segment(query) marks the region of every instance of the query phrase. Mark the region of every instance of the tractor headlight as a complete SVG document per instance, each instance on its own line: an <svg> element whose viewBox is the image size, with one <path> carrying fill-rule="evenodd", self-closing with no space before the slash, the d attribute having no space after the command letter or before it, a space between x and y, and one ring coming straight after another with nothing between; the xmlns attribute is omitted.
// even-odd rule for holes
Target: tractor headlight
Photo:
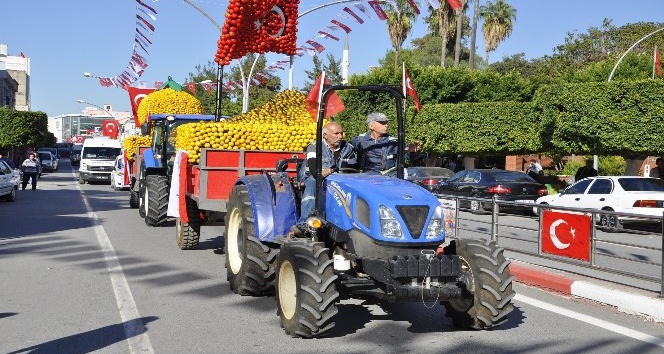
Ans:
<svg viewBox="0 0 664 354"><path fill-rule="evenodd" d="M390 209L380 204L379 209L379 215L380 219L381 233L383 237L390 238L403 239L403 233L400 224Z"/></svg>
<svg viewBox="0 0 664 354"><path fill-rule="evenodd" d="M443 231L443 212L441 207L437 206L427 228L426 237L428 239L432 239L437 238L441 236Z"/></svg>

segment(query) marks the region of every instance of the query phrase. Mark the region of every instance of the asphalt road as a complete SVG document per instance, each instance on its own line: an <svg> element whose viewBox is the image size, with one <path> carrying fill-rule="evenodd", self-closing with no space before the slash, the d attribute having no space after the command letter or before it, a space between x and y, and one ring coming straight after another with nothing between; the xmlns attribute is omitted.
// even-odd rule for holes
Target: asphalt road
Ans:
<svg viewBox="0 0 664 354"><path fill-rule="evenodd" d="M376 353L520 353L630 353L660 353L664 351L664 325L617 312L608 307L543 291L539 289L516 284L515 308L506 324L492 331L463 331L454 327L441 306L421 303L387 304L361 300L347 300L340 303L335 327L328 337L310 340L288 337L280 327L274 297L242 297L232 293L225 280L222 228L204 227L200 249L182 252L176 245L174 227L147 227L136 211L128 207L128 191L114 191L107 185L78 185L67 161L62 159L60 171L43 175L36 191L20 191L15 203L0 203L0 346L0 353Z"/></svg>

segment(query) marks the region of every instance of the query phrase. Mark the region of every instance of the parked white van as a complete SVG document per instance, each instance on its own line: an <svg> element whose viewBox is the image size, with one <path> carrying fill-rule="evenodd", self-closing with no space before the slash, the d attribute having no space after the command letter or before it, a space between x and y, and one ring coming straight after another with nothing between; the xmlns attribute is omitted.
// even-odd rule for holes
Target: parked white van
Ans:
<svg viewBox="0 0 664 354"><path fill-rule="evenodd" d="M83 184L87 181L110 181L111 174L114 169L114 162L117 156L121 154L121 143L117 140L106 137L98 137L84 140L81 156L79 171L79 183Z"/></svg>

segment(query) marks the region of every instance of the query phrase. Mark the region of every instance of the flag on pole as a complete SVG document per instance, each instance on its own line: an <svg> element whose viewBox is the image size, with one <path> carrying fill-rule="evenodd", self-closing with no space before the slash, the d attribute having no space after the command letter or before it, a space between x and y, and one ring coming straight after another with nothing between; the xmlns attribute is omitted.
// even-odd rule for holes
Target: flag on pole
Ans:
<svg viewBox="0 0 664 354"><path fill-rule="evenodd" d="M123 151L123 184L125 185L129 185L130 183L130 179L129 177L132 172L130 166L129 162L128 164L127 152L124 148Z"/></svg>
<svg viewBox="0 0 664 354"><path fill-rule="evenodd" d="M313 121L317 121L318 113L318 107L323 93L324 85L330 85L330 82L323 71L313 86L306 99L305 102L307 109L311 116ZM328 118L337 114L345 109L345 107L341 99L335 91L327 98L324 118Z"/></svg>
<svg viewBox="0 0 664 354"><path fill-rule="evenodd" d="M658 52L657 46L655 46L654 53L654 74L658 75L657 76L657 77L661 77L662 75L662 70L661 65L660 56Z"/></svg>
<svg viewBox="0 0 664 354"><path fill-rule="evenodd" d="M405 67L405 61L403 64L403 92L404 96L410 96L413 100L415 104L417 111L420 112L421 110L421 105L414 86L410 77Z"/></svg>
<svg viewBox="0 0 664 354"><path fill-rule="evenodd" d="M447 0L448 5L455 11L463 6L461 2L458 0Z"/></svg>

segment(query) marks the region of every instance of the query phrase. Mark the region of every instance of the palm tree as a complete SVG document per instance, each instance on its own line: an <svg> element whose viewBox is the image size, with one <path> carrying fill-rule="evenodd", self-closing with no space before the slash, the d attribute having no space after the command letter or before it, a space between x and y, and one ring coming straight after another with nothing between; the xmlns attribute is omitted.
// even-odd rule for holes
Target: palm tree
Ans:
<svg viewBox="0 0 664 354"><path fill-rule="evenodd" d="M511 35L513 28L514 21L516 20L516 10L503 0L496 0L495 3L489 2L480 8L480 16L484 18L483 31L483 36L485 43L486 61L488 64L490 52L494 51L502 41L503 41Z"/></svg>
<svg viewBox="0 0 664 354"><path fill-rule="evenodd" d="M392 45L395 50L395 67L399 66L398 65L400 49L411 30L415 22L417 15L412 7L408 4L406 0L397 0L393 2L396 6L389 3L381 3L382 6L387 16L387 24L388 32Z"/></svg>
<svg viewBox="0 0 664 354"><path fill-rule="evenodd" d="M443 2L437 10L429 6L429 15L425 19L428 25L429 31L432 35L438 35L441 39L441 52L440 63L441 67L445 67L445 61L447 49L447 45L453 36L454 35L453 18L454 13L447 3Z"/></svg>
<svg viewBox="0 0 664 354"><path fill-rule="evenodd" d="M471 33L471 44L470 48L469 67L470 69L474 69L474 61L476 53L476 43L477 29L477 25L479 18L480 9L479 0L475 0L473 13L473 17Z"/></svg>
<svg viewBox="0 0 664 354"><path fill-rule="evenodd" d="M456 19L456 31L455 54L455 67L459 67L461 51L461 39L463 35L462 27L463 23L464 15L468 7L469 0L460 0L462 7L455 11Z"/></svg>

